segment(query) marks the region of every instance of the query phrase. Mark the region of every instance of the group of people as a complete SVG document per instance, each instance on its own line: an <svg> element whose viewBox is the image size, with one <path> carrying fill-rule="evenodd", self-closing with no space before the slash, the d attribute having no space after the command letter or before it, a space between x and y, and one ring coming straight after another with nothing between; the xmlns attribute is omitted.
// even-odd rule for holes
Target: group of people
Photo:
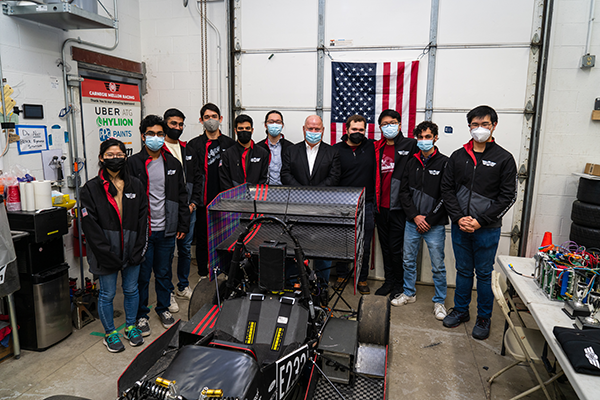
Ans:
<svg viewBox="0 0 600 400"><path fill-rule="evenodd" d="M401 132L401 114L394 110L384 110L377 119L382 138L376 141L366 138L367 120L361 115L349 116L341 142L331 145L323 142L324 124L318 115L307 116L303 128L304 141L294 144L283 137L284 119L281 112L274 110L267 113L264 122L266 138L256 143L253 139L254 122L249 115L238 115L233 123L234 139L219 131L223 118L218 107L210 102L202 107L199 117L205 132L186 143L179 140L185 126L185 116L177 109L167 110L162 118L155 115L146 116L139 125L144 146L139 153L127 158L124 144L116 139L108 139L100 145L98 176L86 183L81 193L82 227L87 237L89 270L99 278L98 312L106 333L104 342L111 353L125 350L113 322L113 306L118 272L121 270L126 324L123 336L134 346L141 345L144 337L150 335L148 298L150 277L154 272L157 303L155 310L166 329L174 324L173 314L179 310L175 297L190 298L192 293L189 280L192 241L195 235L198 272L201 277L208 275L207 205L221 192L244 183L295 186L333 186L365 188L364 252L362 265L358 267L357 288L362 295L371 294L367 281L373 231L376 225L383 257L385 282L374 294L389 297L394 307L416 302L416 267L421 237L428 246L434 282L433 313L447 327L455 327L468 320L474 274L477 274L477 321L473 330L473 338L488 338L493 301L491 278L502 218L516 199L516 164L511 154L496 143L493 136L499 117L490 106L478 106L466 115L472 139L447 158L436 146L439 137L437 124L427 121L418 124L411 139ZM445 307L447 285L444 261L445 225L452 223L451 233L457 273L454 306L448 313ZM331 260L313 260L318 277L327 285L332 267ZM336 263L338 286L350 273L347 264ZM176 244L178 253L176 288L172 282L172 266Z"/></svg>

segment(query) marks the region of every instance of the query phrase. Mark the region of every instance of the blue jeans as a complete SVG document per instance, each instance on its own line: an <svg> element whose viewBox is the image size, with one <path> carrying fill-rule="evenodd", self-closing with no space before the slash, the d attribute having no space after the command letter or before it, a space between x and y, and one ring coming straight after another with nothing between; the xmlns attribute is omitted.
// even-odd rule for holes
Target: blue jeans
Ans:
<svg viewBox="0 0 600 400"><path fill-rule="evenodd" d="M447 288L446 273L444 261L445 228L444 225L437 225L431 226L430 230L424 233L419 233L414 222L407 221L405 226L404 239L404 293L408 296L414 296L416 293L416 284L417 258L420 246L420 239L423 238L427 245L429 251L435 289L435 293L432 299L433 303L440 303L444 304L446 298Z"/></svg>
<svg viewBox="0 0 600 400"><path fill-rule="evenodd" d="M313 263L316 274L318 277L324 280L325 287L328 287L328 284L331 270L332 262L331 260L314 259Z"/></svg>
<svg viewBox="0 0 600 400"><path fill-rule="evenodd" d="M99 281L98 313L106 333L108 334L115 330L113 314L114 316L113 302L116 292L117 281L119 270L109 275L102 275L98 277ZM130 266L120 271L122 278L122 287L124 295L124 308L126 319L126 326L135 325L139 299L138 284L138 278L140 270L140 265L135 266Z"/></svg>
<svg viewBox="0 0 600 400"><path fill-rule="evenodd" d="M468 311L471 300L474 274L477 273L477 311L478 317L489 319L492 313L494 298L491 286L491 277L496 253L500 237L500 228L481 228L472 233L468 233L461 231L457 224L452 224L452 241L456 264L456 287L454 301L454 309L461 312Z"/></svg>
<svg viewBox="0 0 600 400"><path fill-rule="evenodd" d="M139 289L139 305L137 315L137 319L142 318L149 318L148 314L149 286L150 278L153 271L155 279L155 287L157 298L156 312L160 314L167 310L170 304L170 298L172 287L172 272L171 261L175 246L175 236L165 237L164 231L152 232L148 240L148 248L145 256L145 260L141 263L138 283Z"/></svg>
<svg viewBox="0 0 600 400"><path fill-rule="evenodd" d="M365 206L364 229L363 254L362 264L358 281L363 282L367 281L369 270L369 265L371 253L371 243L373 238L373 234L375 222L374 217L374 203L366 202ZM336 265L336 270L337 276L345 278L348 274L348 262L338 262Z"/></svg>
<svg viewBox="0 0 600 400"><path fill-rule="evenodd" d="M178 254L177 273L178 282L177 286L180 291L184 290L185 288L189 286L189 278L191 258L191 246L194 236L196 217L196 209L190 215L190 221L189 230L184 238L177 240L177 250ZM174 257L174 253L171 254L171 265ZM171 293L174 288L172 284Z"/></svg>

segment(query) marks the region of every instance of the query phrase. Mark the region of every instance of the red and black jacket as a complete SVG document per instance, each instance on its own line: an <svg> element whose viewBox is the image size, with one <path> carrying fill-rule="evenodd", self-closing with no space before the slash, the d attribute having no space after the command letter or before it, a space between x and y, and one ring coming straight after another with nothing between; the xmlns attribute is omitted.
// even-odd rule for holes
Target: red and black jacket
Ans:
<svg viewBox="0 0 600 400"><path fill-rule="evenodd" d="M137 266L142 262L147 249L148 231L148 202L145 189L142 183L134 177L126 175L124 181L124 185L122 201L122 215L119 211L114 197L118 191L107 177L107 172L102 169L97 176L87 182L81 190L81 204L82 230L86 236L87 246L87 256L90 273L97 275L108 275L130 266Z"/></svg>
<svg viewBox="0 0 600 400"><path fill-rule="evenodd" d="M470 216L476 219L482 227L491 228L500 227L502 223L502 218L514 203L517 196L517 170L515 161L511 153L500 146L494 141L487 142L479 163L473 149L473 139L451 155L442 182L442 194L446 209L451 219L456 224L461 217Z"/></svg>
<svg viewBox="0 0 600 400"><path fill-rule="evenodd" d="M261 147L256 145L251 140L250 147L246 148L238 143L226 150L222 155L222 163L219 169L220 174L221 190L224 191L244 183L259 184L263 184L267 183L269 162L269 153Z"/></svg>
<svg viewBox="0 0 600 400"><path fill-rule="evenodd" d="M427 223L432 226L437 225L444 225L448 224L448 217L443 202L441 191L441 184L446 166L448 161L448 157L440 153L436 147L433 153L424 165L420 152L413 155L410 160L406 163L400 184L399 197L408 221L413 221L417 215L424 215Z"/></svg>
<svg viewBox="0 0 600 400"><path fill-rule="evenodd" d="M407 163L414 154L418 153L417 141L412 138L406 138L403 135L400 131L394 140L395 155L394 160L394 170L392 173L390 193L390 211L402 211L403 209L401 201L399 197L399 191L404 170ZM381 200L382 185L381 162L387 139L384 137L375 142L375 153L377 169L375 180L375 190L377 210L380 208L382 199Z"/></svg>
<svg viewBox="0 0 600 400"><path fill-rule="evenodd" d="M220 182L220 178L218 174L215 176L210 176L208 172L208 154L207 150L212 141L209 140L207 135L204 133L189 141L187 145L188 154L192 154L195 155L199 168L202 170L204 178L203 193L203 204L206 206L213 199L208 197L207 184L208 180L216 180L216 182ZM219 159L228 148L234 145L236 141L225 135L219 134L217 141L219 142L220 152ZM219 191L223 191L222 187Z"/></svg>
<svg viewBox="0 0 600 400"><path fill-rule="evenodd" d="M198 164L198 161L193 152L188 151L187 146L187 142L179 140L179 142L183 164L184 175L186 186L188 204L194 203L197 206L204 206L204 198L203 194L204 190L204 173ZM166 144L164 144L163 149L170 153L170 151Z"/></svg>
<svg viewBox="0 0 600 400"><path fill-rule="evenodd" d="M187 233L189 229L190 213L185 182L181 163L173 156L169 153L161 149L160 155L163 159L165 176L165 237L173 236L178 232L183 232ZM149 186L147 166L152 160L144 145L139 152L128 158L127 165L129 173L140 180L144 186L146 195L148 198L149 190ZM150 221L151 215L148 216Z"/></svg>

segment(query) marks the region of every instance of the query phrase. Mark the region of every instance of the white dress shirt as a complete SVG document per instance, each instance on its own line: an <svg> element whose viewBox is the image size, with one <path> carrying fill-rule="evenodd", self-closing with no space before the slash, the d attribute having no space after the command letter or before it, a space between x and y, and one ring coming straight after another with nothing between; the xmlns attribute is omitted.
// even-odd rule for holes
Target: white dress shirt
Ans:
<svg viewBox="0 0 600 400"><path fill-rule="evenodd" d="M320 142L312 147L305 141L309 170L309 175L312 175L312 173L314 165L318 152L319 147L321 142Z"/></svg>

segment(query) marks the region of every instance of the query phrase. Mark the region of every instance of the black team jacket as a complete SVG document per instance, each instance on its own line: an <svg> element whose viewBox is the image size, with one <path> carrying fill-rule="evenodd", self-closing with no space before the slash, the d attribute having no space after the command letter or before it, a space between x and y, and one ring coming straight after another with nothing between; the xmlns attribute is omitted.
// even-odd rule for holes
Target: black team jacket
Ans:
<svg viewBox="0 0 600 400"><path fill-rule="evenodd" d="M190 219L189 204L187 200L187 194L182 165L175 157L161 149L160 155L163 159L165 172L165 237L173 236L178 232L188 232ZM128 158L127 166L130 174L140 180L145 188L146 195L149 196L149 186L147 166L152 160L144 145L139 152ZM151 219L151 215L149 215L149 222Z"/></svg>
<svg viewBox="0 0 600 400"><path fill-rule="evenodd" d="M284 135L282 134L278 143L282 144L281 145L281 149L282 169L283 167L283 157L288 148L292 147L294 144L290 141L284 138ZM267 137L263 140L255 144L265 149L269 152L269 166L271 162L271 151L268 143L267 143L269 136L267 132ZM280 179L281 181L281 177L280 175ZM281 175L281 170L280 173Z"/></svg>
<svg viewBox="0 0 600 400"><path fill-rule="evenodd" d="M205 133L194 138L187 143L187 150L189 154L194 154L199 167L203 173L204 178L203 193L203 205L206 207L213 198L208 198L207 183L208 180L216 179L216 183L220 184L220 179L219 175L215 176L209 176L208 171L208 157L207 148L212 144ZM216 140L219 142L220 150L220 160L225 151L236 143L236 141L229 137L220 133ZM219 192L225 190L221 188Z"/></svg>
<svg viewBox="0 0 600 400"><path fill-rule="evenodd" d="M187 142L179 140L180 149L183 162L183 168L186 187L188 204L194 203L197 206L204 206L204 198L203 194L204 190L204 175L203 170L199 168L197 157L195 156L195 152L190 152L187 148ZM164 150L170 153L170 151L166 144L162 146Z"/></svg>
<svg viewBox="0 0 600 400"><path fill-rule="evenodd" d="M290 147L282 157L282 163L281 178L282 184L292 186L337 186L340 178L340 164L338 152L335 148L324 142L320 142L312 173L313 174L309 174L309 169L308 160L306 152L306 142L303 141Z"/></svg>
<svg viewBox="0 0 600 400"><path fill-rule="evenodd" d="M237 142L222 154L222 162L219 171L221 186L221 192L245 183L258 184L266 184L268 179L269 153L263 148L256 145L251 140L250 147L246 148Z"/></svg>
<svg viewBox="0 0 600 400"><path fill-rule="evenodd" d="M334 149L338 151L340 160L341 170L340 180L337 186L352 187L362 187L366 188L365 199L368 202L375 202L375 176L377 167L375 163L375 149L373 140L365 138L355 150L345 142L349 137L346 133L341 139L342 141L333 145Z"/></svg>
<svg viewBox="0 0 600 400"><path fill-rule="evenodd" d="M412 138L406 138L400 131L394 140L395 155L394 160L395 164L391 179L390 196L390 211L402 211L403 209L399 195L398 197L402 177L405 167L412 155L416 154L419 150L417 146L417 140ZM381 168L381 162L387 139L383 137L375 143L376 166L377 170L375 180L375 189L377 204L377 212L381 204L381 187L382 183Z"/></svg>
<svg viewBox="0 0 600 400"><path fill-rule="evenodd" d="M457 223L460 218L470 216L476 219L483 228L493 228L500 227L502 223L502 218L514 203L517 196L517 170L515 161L512 155L494 141L487 142L479 163L473 149L473 139L451 155L442 182L442 194L447 212L452 222Z"/></svg>
<svg viewBox="0 0 600 400"><path fill-rule="evenodd" d="M108 178L108 172L101 168L98 175L86 183L81 191L81 205L82 229L86 237L88 249L87 256L90 273L97 275L108 275L130 266L139 265L143 260L147 249L148 229L148 202L145 188L139 180L125 173L122 203L122 215L119 211L117 204L113 196L117 194L117 190Z"/></svg>
<svg viewBox="0 0 600 400"><path fill-rule="evenodd" d="M404 168L404 170L399 190L399 197L406 215L407 220L412 222L417 215L424 215L427 223L431 226L448 224L448 217L443 202L441 191L441 184L446 166L448 161L448 157L440 153L436 146L433 153L424 165L420 152L413 155Z"/></svg>

